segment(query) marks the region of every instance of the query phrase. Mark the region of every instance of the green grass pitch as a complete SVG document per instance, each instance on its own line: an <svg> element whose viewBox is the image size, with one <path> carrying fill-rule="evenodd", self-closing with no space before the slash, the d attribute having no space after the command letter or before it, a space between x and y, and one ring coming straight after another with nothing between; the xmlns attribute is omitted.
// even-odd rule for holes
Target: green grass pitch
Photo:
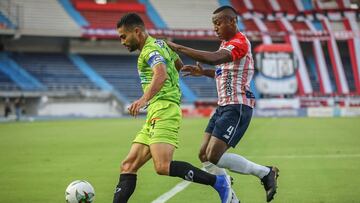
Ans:
<svg viewBox="0 0 360 203"><path fill-rule="evenodd" d="M49 121L6 123L0 124L0 203L64 203L64 191L68 184L74 180L81 179L87 180L95 187L96 195L96 203L112 203L112 194L118 179L120 161L124 158L128 151L133 137L143 124L144 120L140 118L134 119L116 119ZM360 118L254 118L247 132L236 149L232 149L231 152L238 153L258 163L266 165L274 164L279 167L280 172L278 193L275 197L274 203L343 203L360 202ZM139 172L137 187L129 203L149 203L181 181L181 179L156 175L151 160ZM184 119L182 125L180 133L180 147L175 154L175 159L187 161L197 166L201 166L197 156L207 119ZM243 203L258 203L265 202L265 193L262 186L256 177L230 173L236 179L233 187ZM215 191L210 187L192 184L167 202L172 203L220 203L219 199Z"/></svg>

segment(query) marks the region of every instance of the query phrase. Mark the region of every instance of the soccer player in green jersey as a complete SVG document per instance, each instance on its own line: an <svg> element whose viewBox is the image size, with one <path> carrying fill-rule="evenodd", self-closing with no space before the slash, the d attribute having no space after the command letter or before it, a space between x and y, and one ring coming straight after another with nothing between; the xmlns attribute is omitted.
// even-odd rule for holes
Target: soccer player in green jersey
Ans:
<svg viewBox="0 0 360 203"><path fill-rule="evenodd" d="M222 175L215 176L199 169L186 162L173 160L174 149L178 147L178 132L180 125L181 117L180 100L181 94L179 86L179 76L178 72L183 65L178 55L170 49L164 41L155 39L148 35L145 29L144 23L140 17L134 13L130 13L123 16L117 24L117 30L122 44L131 52L137 50L141 51L138 60L138 72L140 77L143 90L143 96L132 103L128 109L131 116L137 116L141 108L148 106L147 118L143 127L136 136L128 154L121 164L121 169L119 181L114 194L113 203L126 203L135 190L137 173L138 169L143 166L146 162L152 158L157 174L183 178L183 179L206 185L212 186L219 194L222 203L230 203L232 196L230 185L229 177Z"/></svg>

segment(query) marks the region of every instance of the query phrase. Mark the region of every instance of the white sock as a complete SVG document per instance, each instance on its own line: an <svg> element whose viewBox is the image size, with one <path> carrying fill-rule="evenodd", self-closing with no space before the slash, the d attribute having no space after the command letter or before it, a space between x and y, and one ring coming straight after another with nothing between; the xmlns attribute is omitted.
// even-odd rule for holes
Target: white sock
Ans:
<svg viewBox="0 0 360 203"><path fill-rule="evenodd" d="M206 171L214 175L227 175L226 170L224 168L220 168L214 164L213 164L210 162L207 161L202 163L205 170Z"/></svg>
<svg viewBox="0 0 360 203"><path fill-rule="evenodd" d="M226 168L230 170L231 171L242 174L251 174L260 178L261 179L265 176L270 172L270 168L255 163L250 161L239 155L231 153L225 153L220 159L217 164L218 167L222 168Z"/></svg>

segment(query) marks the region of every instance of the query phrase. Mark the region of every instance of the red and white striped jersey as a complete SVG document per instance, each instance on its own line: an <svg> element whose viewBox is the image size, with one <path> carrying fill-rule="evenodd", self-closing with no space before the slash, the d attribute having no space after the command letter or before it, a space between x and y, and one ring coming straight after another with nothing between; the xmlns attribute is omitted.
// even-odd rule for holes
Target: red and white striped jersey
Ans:
<svg viewBox="0 0 360 203"><path fill-rule="evenodd" d="M216 67L215 76L217 88L218 96L218 105L223 106L231 104L244 104L249 106L253 108L255 104L255 98L250 90L250 82L254 74L254 63L251 51L251 45L249 41L243 33L239 32L229 41L222 41L219 49L224 49L230 51L232 56L232 62L217 65Z"/></svg>

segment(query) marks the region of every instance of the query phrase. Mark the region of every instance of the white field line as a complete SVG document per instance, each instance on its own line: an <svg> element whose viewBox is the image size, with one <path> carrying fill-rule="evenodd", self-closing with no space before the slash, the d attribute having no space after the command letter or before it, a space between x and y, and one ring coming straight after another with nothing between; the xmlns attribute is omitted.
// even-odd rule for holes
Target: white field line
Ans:
<svg viewBox="0 0 360 203"><path fill-rule="evenodd" d="M185 189L185 188L191 184L191 182L189 181L184 181L186 180L182 181L173 187L172 189L158 197L158 198L152 201L152 203L164 203L168 200L174 196L178 193Z"/></svg>
<svg viewBox="0 0 360 203"><path fill-rule="evenodd" d="M327 159L331 158L329 159L335 158L333 159L342 158L360 158L360 154L326 154L322 155L318 154L315 154L311 155L275 155L255 156L246 156L246 158L270 158L277 159L304 159L302 158L309 159L316 159L320 158ZM151 202L152 203L164 203L183 190L191 184L191 182L183 180L167 192L163 194L156 199Z"/></svg>

